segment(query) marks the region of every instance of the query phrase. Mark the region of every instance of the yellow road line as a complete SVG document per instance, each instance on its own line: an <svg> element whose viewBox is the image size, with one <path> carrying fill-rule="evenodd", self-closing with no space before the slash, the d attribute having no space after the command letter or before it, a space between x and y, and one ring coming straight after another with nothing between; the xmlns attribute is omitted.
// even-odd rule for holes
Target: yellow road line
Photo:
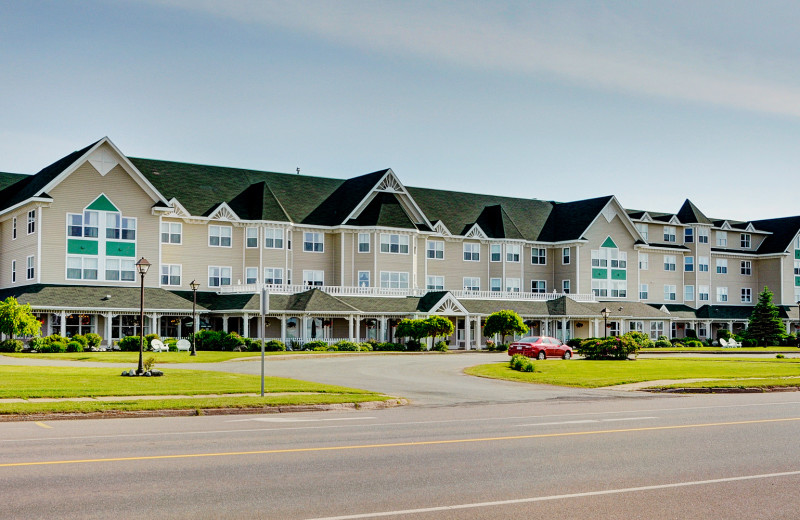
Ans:
<svg viewBox="0 0 800 520"><path fill-rule="evenodd" d="M40 427L48 429L52 429L53 427L46 424L42 422L37 421L35 424Z"/></svg>
<svg viewBox="0 0 800 520"><path fill-rule="evenodd" d="M177 459L274 454L333 451L367 449L469 443L518 440L621 433L699 428L772 423L800 421L800 417L787 418L680 425L590 431L521 435L495 437L437 440L361 445L282 449L229 452L164 455L64 460L9 463L0 463L0 467L45 466L50 465L129 461Z"/></svg>

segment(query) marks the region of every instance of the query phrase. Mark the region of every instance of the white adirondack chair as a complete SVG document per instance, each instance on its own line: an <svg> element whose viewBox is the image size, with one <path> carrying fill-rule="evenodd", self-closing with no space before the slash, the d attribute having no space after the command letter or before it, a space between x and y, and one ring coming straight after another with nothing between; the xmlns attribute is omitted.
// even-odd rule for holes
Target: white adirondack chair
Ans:
<svg viewBox="0 0 800 520"><path fill-rule="evenodd" d="M721 338L720 337L719 342L722 348L730 348L730 344L723 338Z"/></svg>
<svg viewBox="0 0 800 520"><path fill-rule="evenodd" d="M151 348L153 352L167 352L169 349L161 340L157 339L153 339L151 342Z"/></svg>
<svg viewBox="0 0 800 520"><path fill-rule="evenodd" d="M177 347L178 351L189 351L191 347L191 343L188 340L184 339L180 339L177 343Z"/></svg>

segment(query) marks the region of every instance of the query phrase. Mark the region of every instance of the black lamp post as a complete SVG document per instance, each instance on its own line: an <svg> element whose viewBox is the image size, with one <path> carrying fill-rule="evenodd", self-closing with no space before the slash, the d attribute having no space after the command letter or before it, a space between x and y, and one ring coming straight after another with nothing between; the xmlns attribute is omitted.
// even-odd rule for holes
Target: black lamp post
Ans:
<svg viewBox="0 0 800 520"><path fill-rule="evenodd" d="M601 314L604 320L604 338L606 338L607 337L608 329L607 321L609 316L610 316L611 312L607 307L606 307L601 310Z"/></svg>
<svg viewBox="0 0 800 520"><path fill-rule="evenodd" d="M147 272L151 265L143 256L135 265L140 275L141 279L140 304L140 342L139 357L137 375L141 375L144 373L143 366L143 350L144 332L143 328L144 310L144 279Z"/></svg>
<svg viewBox="0 0 800 520"><path fill-rule="evenodd" d="M190 356L196 356L196 345L195 347L196 336L198 329L197 323L196 304L196 294L198 289L200 285L196 280L192 280L192 282L190 282L190 286L193 292L193 327L192 342Z"/></svg>

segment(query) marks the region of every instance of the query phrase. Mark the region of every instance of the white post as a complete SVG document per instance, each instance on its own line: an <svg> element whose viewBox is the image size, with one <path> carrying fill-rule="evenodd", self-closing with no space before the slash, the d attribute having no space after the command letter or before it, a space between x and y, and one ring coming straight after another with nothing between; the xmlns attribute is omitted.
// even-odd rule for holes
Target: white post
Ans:
<svg viewBox="0 0 800 520"><path fill-rule="evenodd" d="M594 326L594 331L593 337L598 337L600 336L599 332L598 332L600 328L599 320L600 319L596 318L593 320Z"/></svg>
<svg viewBox="0 0 800 520"><path fill-rule="evenodd" d="M61 311L60 316L60 329L59 333L61 337L66 337L66 315L67 317L66 311Z"/></svg>
<svg viewBox="0 0 800 520"><path fill-rule="evenodd" d="M464 318L464 324L465 350L470 350L471 344L471 331L470 329L471 325L471 321L468 313Z"/></svg>
<svg viewBox="0 0 800 520"><path fill-rule="evenodd" d="M567 339L568 341L567 334L567 321L565 317L561 319L562 323L562 339L561 337L562 342L566 343Z"/></svg>
<svg viewBox="0 0 800 520"><path fill-rule="evenodd" d="M281 321L281 341L286 342L287 342L287 319L285 314L283 314L280 319Z"/></svg>
<svg viewBox="0 0 800 520"><path fill-rule="evenodd" d="M354 317L350 314L347 319L348 319L348 337L349 341L354 341Z"/></svg>
<svg viewBox="0 0 800 520"><path fill-rule="evenodd" d="M228 321L229 315L224 313L222 318L223 320L223 331L227 333L228 331Z"/></svg>
<svg viewBox="0 0 800 520"><path fill-rule="evenodd" d="M356 316L355 321L356 334L355 332L356 341L354 342L359 343L360 341L360 326L361 318Z"/></svg>
<svg viewBox="0 0 800 520"><path fill-rule="evenodd" d="M112 334L112 327L113 315L110 311L104 314L105 320L104 334L104 338L106 342L107 348L111 348L113 343Z"/></svg>
<svg viewBox="0 0 800 520"><path fill-rule="evenodd" d="M249 315L245 314L242 315L243 323L243 327L242 331L243 333L243 337L249 337L250 333L249 328Z"/></svg>
<svg viewBox="0 0 800 520"><path fill-rule="evenodd" d="M380 334L376 335L376 339L380 342L385 342L389 341L388 333L387 328L387 320L385 316L380 317Z"/></svg>

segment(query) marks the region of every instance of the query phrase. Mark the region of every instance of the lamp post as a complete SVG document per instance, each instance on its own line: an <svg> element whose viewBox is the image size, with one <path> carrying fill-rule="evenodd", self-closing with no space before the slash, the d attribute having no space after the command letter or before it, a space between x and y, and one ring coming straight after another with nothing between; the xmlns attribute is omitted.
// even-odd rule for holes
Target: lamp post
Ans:
<svg viewBox="0 0 800 520"><path fill-rule="evenodd" d="M144 323L143 321L144 317L144 279L147 272L151 265L143 256L135 265L140 275L141 279L140 304L140 345L137 375L141 375L144 373L143 366L143 351L144 331L143 327Z"/></svg>
<svg viewBox="0 0 800 520"><path fill-rule="evenodd" d="M800 347L800 322L798 324L798 330L796 334L797 338L796 339L796 346ZM797 301L798 309L799 313L799 317L798 319L800 320L800 301Z"/></svg>
<svg viewBox="0 0 800 520"><path fill-rule="evenodd" d="M198 289L200 285L196 280L192 280L192 282L190 282L190 286L193 292L193 309L192 313L193 317L193 327L192 342L191 347L190 356L196 356L196 335L198 331L197 321L196 306L196 294Z"/></svg>
<svg viewBox="0 0 800 520"><path fill-rule="evenodd" d="M606 307L601 310L601 314L603 318L604 322L604 338L608 337L607 336L608 330L607 320L611 313L610 308Z"/></svg>

